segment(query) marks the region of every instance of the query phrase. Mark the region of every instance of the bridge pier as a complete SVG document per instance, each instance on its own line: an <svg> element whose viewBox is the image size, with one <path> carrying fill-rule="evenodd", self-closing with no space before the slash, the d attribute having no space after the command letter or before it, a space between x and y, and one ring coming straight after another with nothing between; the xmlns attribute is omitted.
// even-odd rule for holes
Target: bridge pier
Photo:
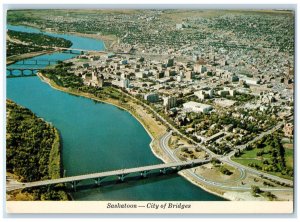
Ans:
<svg viewBox="0 0 300 222"><path fill-rule="evenodd" d="M103 178L99 178L95 179L95 184L98 186L100 186L102 181L105 179Z"/></svg>
<svg viewBox="0 0 300 222"><path fill-rule="evenodd" d="M161 173L165 175L167 172L167 168L164 168L160 170L160 174Z"/></svg>
<svg viewBox="0 0 300 222"><path fill-rule="evenodd" d="M175 170L179 171L183 168L180 166L179 166L175 168L177 169Z"/></svg>
<svg viewBox="0 0 300 222"><path fill-rule="evenodd" d="M123 174L119 175L118 179L119 178L120 181L121 179L122 183L125 179L125 177L129 174Z"/></svg>
<svg viewBox="0 0 300 222"><path fill-rule="evenodd" d="M76 188L78 183L80 182L78 181L72 181L71 184L72 190L73 188L76 193Z"/></svg>
<svg viewBox="0 0 300 222"><path fill-rule="evenodd" d="M151 172L149 171L143 171L142 173L141 171L141 176L145 178L147 177L147 175Z"/></svg>
<svg viewBox="0 0 300 222"><path fill-rule="evenodd" d="M47 192L50 192L51 190L51 185L48 185L47 188Z"/></svg>

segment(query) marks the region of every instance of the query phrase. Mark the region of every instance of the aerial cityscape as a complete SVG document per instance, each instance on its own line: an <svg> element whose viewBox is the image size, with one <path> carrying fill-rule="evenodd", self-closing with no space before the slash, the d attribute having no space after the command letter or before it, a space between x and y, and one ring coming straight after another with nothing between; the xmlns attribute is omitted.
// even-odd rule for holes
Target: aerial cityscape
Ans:
<svg viewBox="0 0 300 222"><path fill-rule="evenodd" d="M7 11L6 42L6 190L6 200L118 200L253 201L294 201L294 98L295 12L287 10L129 9L77 10L65 9L11 10Z"/></svg>

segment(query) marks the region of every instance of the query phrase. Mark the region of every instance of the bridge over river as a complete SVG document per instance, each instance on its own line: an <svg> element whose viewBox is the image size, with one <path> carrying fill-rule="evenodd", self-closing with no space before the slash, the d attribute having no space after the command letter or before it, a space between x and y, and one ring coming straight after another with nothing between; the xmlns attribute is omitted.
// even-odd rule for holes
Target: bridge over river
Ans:
<svg viewBox="0 0 300 222"><path fill-rule="evenodd" d="M210 157L209 159L198 159L194 160L177 162L160 164L156 165L152 165L140 167L125 169L103 172L73 176L56 179L53 179L33 182L16 184L6 187L8 192L9 191L25 188L37 187L49 185L53 185L63 183L71 183L72 187L76 190L76 187L80 181L87 180L94 180L97 185L101 185L101 182L108 177L112 177L117 180L124 181L127 176L128 178L130 174L134 174L138 173L143 178L147 177L151 173L158 172L162 174L167 174L167 171L175 170L177 171L202 165L207 163L211 161Z"/></svg>
<svg viewBox="0 0 300 222"><path fill-rule="evenodd" d="M42 65L51 65L56 64L61 60L41 59L24 59L20 60L12 60L13 65L14 64L18 66L8 67L6 67L7 73L8 73L7 77L9 78L14 77L18 77L35 76L36 71L37 71L43 68L32 67L34 68L30 68L27 66ZM91 50L72 48L53 47L57 51L61 51L64 53L77 54L79 55L83 53L97 53L108 54L108 51ZM128 54L132 54L128 52L112 52L112 54L121 54L119 55Z"/></svg>
<svg viewBox="0 0 300 222"><path fill-rule="evenodd" d="M6 68L8 74L7 76L8 78L15 77L22 77L31 76L35 76L37 71L41 70L43 68ZM18 74L14 74L14 72L18 72Z"/></svg>

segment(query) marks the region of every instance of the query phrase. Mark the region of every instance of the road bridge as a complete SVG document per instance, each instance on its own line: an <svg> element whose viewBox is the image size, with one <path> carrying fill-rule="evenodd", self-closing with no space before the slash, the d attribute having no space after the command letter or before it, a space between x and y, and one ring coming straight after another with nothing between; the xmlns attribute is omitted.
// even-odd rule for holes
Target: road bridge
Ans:
<svg viewBox="0 0 300 222"><path fill-rule="evenodd" d="M92 52L97 53L95 52L102 53L107 53L106 51L96 50L85 49L73 48L56 47L55 47L52 48L56 49L54 50L61 51L73 54L80 54L85 52L90 53L88 52Z"/></svg>
<svg viewBox="0 0 300 222"><path fill-rule="evenodd" d="M198 159L194 160L177 162L160 164L133 168L116 170L112 171L87 174L75 176L66 177L57 179L53 179L33 182L16 184L7 187L7 191L10 191L18 189L27 188L38 187L42 186L53 185L63 183L71 183L72 187L76 190L76 187L80 181L89 180L94 180L97 185L101 185L101 183L105 179L109 177L113 177L120 181L124 181L126 177L128 177L132 174L139 174L143 178L147 177L150 173L158 172L162 174L167 174L167 170L168 171L174 170L179 171L183 169L191 168L205 164L211 161L210 157L209 159Z"/></svg>

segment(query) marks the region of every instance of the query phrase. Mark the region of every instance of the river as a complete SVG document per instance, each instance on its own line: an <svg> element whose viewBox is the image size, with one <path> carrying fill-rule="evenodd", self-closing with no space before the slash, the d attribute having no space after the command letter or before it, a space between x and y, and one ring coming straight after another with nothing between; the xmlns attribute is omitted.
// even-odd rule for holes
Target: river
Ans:
<svg viewBox="0 0 300 222"><path fill-rule="evenodd" d="M51 123L59 130L61 135L63 148L62 152L63 166L67 176L141 166L161 163L161 160L157 159L151 151L149 146L151 139L143 127L131 114L112 105L96 102L90 99L71 95L60 91L55 90L47 84L43 82L37 77L25 77L21 78L6 78L6 89L7 97L19 104L30 109L40 117ZM72 194L75 200L168 200L197 201L209 201L224 200L221 198L211 194L197 187L176 174L122 183L111 186L89 189L80 190ZM52 36L65 38L72 41L74 48L101 50L105 47L102 41L72 35L48 33L42 32ZM32 58L37 59L65 60L73 57L77 55L61 53L53 53ZM34 32L41 32L37 29L21 26L14 26L8 25L8 29L19 31ZM42 67L46 65L26 65L26 67ZM22 65L17 63L8 67L21 67Z"/></svg>

